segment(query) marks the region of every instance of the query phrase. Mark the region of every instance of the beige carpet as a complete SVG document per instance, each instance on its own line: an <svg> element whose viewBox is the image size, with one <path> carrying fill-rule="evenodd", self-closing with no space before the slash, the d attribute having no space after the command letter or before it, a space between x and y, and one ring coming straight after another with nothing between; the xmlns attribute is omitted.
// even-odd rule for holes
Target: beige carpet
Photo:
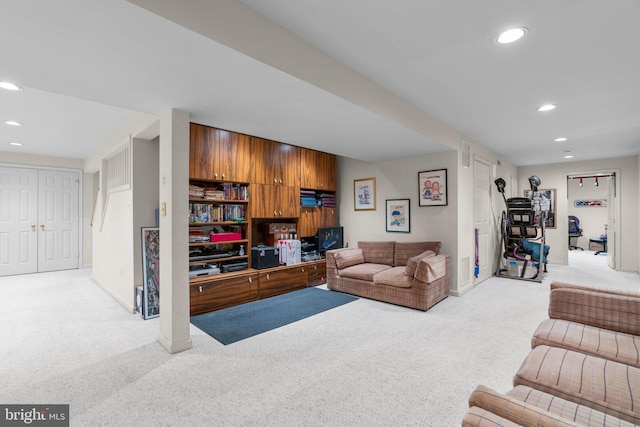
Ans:
<svg viewBox="0 0 640 427"><path fill-rule="evenodd" d="M476 385L483 384L504 392L511 387L511 379L529 350L531 336L538 323L546 317L548 282L556 280L640 291L640 277L636 274L613 272L606 267L606 258L574 251L570 253L570 266L551 266L543 284L499 278L489 279L462 297L449 297L427 313L363 299L226 347L192 326L194 349L171 356L157 343L158 319L144 321L128 313L90 280L90 270L81 270L0 278L0 322L2 329L0 352L1 403L70 403L71 426L457 426L467 408L467 397Z"/></svg>

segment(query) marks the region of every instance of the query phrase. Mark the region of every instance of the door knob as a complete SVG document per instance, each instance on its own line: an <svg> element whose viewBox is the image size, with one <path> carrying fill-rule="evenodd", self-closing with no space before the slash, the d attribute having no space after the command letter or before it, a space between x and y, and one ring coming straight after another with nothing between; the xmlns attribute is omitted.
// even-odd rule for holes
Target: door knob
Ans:
<svg viewBox="0 0 640 427"><path fill-rule="evenodd" d="M36 225L34 224L31 225L32 231L35 231L36 227Z"/></svg>
<svg viewBox="0 0 640 427"><path fill-rule="evenodd" d="M41 224L40 227L41 230L44 230L45 226L44 224Z"/></svg>

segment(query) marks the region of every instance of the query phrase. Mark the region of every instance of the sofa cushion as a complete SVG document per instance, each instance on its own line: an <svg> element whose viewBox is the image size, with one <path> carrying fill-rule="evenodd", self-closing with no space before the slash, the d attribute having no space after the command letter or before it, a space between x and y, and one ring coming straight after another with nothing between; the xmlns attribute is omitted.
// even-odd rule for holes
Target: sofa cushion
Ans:
<svg viewBox="0 0 640 427"><path fill-rule="evenodd" d="M388 265L369 263L360 264L354 265L338 271L338 276L343 277L368 281L373 282L373 277L380 272L392 268Z"/></svg>
<svg viewBox="0 0 640 427"><path fill-rule="evenodd" d="M422 253L429 250L434 252L437 256L441 247L441 242L437 241L430 241L428 242L397 242L395 246L394 262L393 266L406 266L409 259Z"/></svg>
<svg viewBox="0 0 640 427"><path fill-rule="evenodd" d="M447 274L446 267L446 255L436 255L430 257L421 259L415 273L414 277L418 280L425 283L430 283L443 277Z"/></svg>
<svg viewBox="0 0 640 427"><path fill-rule="evenodd" d="M404 288L410 288L413 283L413 275L405 275L405 267L399 266L401 267L396 267L390 268L380 272L373 276L373 282L378 285L385 285Z"/></svg>
<svg viewBox="0 0 640 427"><path fill-rule="evenodd" d="M435 255L434 251L429 250L408 259L406 263L405 272L406 275L412 277L414 276L416 269L420 260Z"/></svg>
<svg viewBox="0 0 640 427"><path fill-rule="evenodd" d="M358 242L358 248L362 249L365 262L367 263L382 264L390 266L393 266L394 258L394 253L396 242L392 241L381 241L379 242Z"/></svg>
<svg viewBox="0 0 640 427"><path fill-rule="evenodd" d="M354 249L346 250L335 253L334 257L337 269L343 269L355 265L364 263L363 251L359 248L352 248Z"/></svg>

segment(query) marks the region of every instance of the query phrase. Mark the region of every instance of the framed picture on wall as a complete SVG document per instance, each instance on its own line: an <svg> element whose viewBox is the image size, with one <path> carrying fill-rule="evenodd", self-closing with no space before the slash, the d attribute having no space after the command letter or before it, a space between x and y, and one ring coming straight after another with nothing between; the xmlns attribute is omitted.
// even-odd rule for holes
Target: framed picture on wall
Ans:
<svg viewBox="0 0 640 427"><path fill-rule="evenodd" d="M533 193L532 190L525 190L524 193L525 197L532 199L534 212L534 223L539 224L540 213L544 213L545 223L545 228L557 228L556 213L556 189L539 189Z"/></svg>
<svg viewBox="0 0 640 427"><path fill-rule="evenodd" d="M159 227L142 227L142 238L143 280L144 319L158 317L160 309L159 302L160 297L159 278Z"/></svg>
<svg viewBox="0 0 640 427"><path fill-rule="evenodd" d="M447 169L440 169L438 170L424 171L418 173L419 197L419 206L446 206L448 203L447 173Z"/></svg>
<svg viewBox="0 0 640 427"><path fill-rule="evenodd" d="M386 202L386 232L403 232L410 233L410 199L388 199Z"/></svg>
<svg viewBox="0 0 640 427"><path fill-rule="evenodd" d="M376 177L360 179L354 180L354 208L356 211L363 210L376 210Z"/></svg>

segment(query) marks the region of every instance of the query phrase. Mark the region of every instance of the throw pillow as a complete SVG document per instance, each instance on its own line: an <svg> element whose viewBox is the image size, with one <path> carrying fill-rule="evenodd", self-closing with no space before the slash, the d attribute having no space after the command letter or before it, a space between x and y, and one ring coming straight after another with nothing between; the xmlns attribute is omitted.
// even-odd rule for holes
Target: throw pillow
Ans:
<svg viewBox="0 0 640 427"><path fill-rule="evenodd" d="M424 258L435 255L434 251L429 250L408 259L406 265L404 274L408 276L413 277L417 268L419 261Z"/></svg>
<svg viewBox="0 0 640 427"><path fill-rule="evenodd" d="M340 251L334 254L334 259L336 263L336 267L339 269L343 269L351 266L364 263L364 258L362 250L358 248Z"/></svg>

